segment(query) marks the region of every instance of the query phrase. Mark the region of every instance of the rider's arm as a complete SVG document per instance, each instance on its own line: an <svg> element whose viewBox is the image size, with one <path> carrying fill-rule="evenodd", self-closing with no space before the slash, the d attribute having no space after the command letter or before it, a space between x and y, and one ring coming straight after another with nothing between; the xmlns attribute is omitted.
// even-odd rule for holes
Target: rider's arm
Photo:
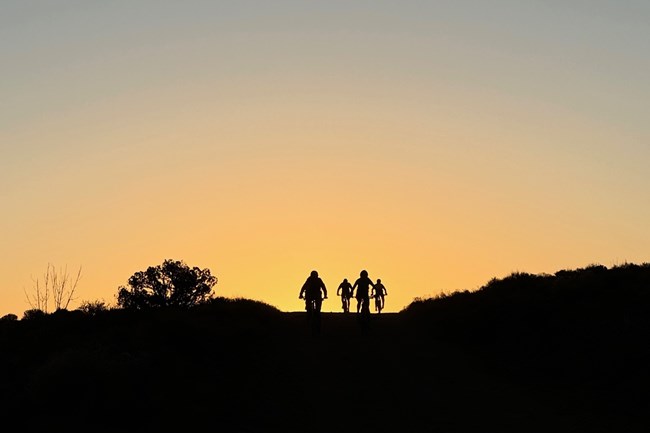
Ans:
<svg viewBox="0 0 650 433"><path fill-rule="evenodd" d="M327 290L325 285L323 281L321 279L321 286L324 293L324 297L327 298Z"/></svg>

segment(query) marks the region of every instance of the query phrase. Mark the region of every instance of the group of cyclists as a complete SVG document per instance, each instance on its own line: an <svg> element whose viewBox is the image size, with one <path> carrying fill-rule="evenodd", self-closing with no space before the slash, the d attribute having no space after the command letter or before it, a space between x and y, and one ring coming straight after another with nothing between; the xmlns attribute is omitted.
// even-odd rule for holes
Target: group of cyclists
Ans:
<svg viewBox="0 0 650 433"><path fill-rule="evenodd" d="M366 270L362 270L358 279L352 285L346 278L339 284L336 295L341 297L342 307L344 313L348 313L350 306L350 299L355 297L357 301L356 309L358 314L370 312L370 298L375 299L375 311L379 313L384 309L385 296L387 296L387 290L378 278L376 284L370 279ZM306 304L305 308L308 313L312 311L320 312L323 299L327 299L327 290L325 284L319 276L317 271L313 270L307 279L300 290L299 298L304 299Z"/></svg>

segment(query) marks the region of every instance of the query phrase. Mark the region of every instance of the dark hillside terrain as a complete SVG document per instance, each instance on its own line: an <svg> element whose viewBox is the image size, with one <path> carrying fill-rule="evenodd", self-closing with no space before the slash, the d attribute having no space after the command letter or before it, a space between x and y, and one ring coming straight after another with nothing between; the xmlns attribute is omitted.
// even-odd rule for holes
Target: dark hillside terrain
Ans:
<svg viewBox="0 0 650 433"><path fill-rule="evenodd" d="M210 304L183 311L163 309L141 312L110 310L91 316L76 310L15 321L0 321L0 423L22 431L158 432L187 431L262 432L383 432L406 431L461 432L646 432L649 427L650 347L650 270L647 265L614 268L594 267L548 275L514 274L502 280L494 280L475 292L464 292L415 302L400 313L373 315L365 333L354 314L323 313L321 337L312 337L304 313L285 313L254 301L218 299Z"/></svg>

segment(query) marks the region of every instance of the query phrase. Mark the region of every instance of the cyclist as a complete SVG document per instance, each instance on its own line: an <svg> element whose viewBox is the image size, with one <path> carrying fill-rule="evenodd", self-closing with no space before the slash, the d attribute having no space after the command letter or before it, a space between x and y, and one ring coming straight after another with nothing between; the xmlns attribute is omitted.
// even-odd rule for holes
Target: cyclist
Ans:
<svg viewBox="0 0 650 433"><path fill-rule="evenodd" d="M369 279L367 270L362 270L360 273L360 277L356 280L352 288L352 293L356 288L357 309L357 313L362 312L369 312L369 290L371 286L374 287L374 283ZM363 304L363 309L361 308Z"/></svg>
<svg viewBox="0 0 650 433"><path fill-rule="evenodd" d="M385 298L383 297L387 296L387 291L385 287L381 282L381 279L377 279L377 283L374 286L371 291L371 297L372 297L379 301L379 304L376 311L380 312L384 307Z"/></svg>
<svg viewBox="0 0 650 433"><path fill-rule="evenodd" d="M345 313L349 313L349 307L350 301L349 301L352 296L352 287L348 280L344 279L338 287L337 292L337 296L341 296L342 308Z"/></svg>
<svg viewBox="0 0 650 433"><path fill-rule="evenodd" d="M312 311L312 301L316 302L314 308L316 312L320 312L323 299L327 299L327 290L323 281L318 275L317 271L313 270L303 285L300 291L299 299L305 299L305 308L308 313Z"/></svg>

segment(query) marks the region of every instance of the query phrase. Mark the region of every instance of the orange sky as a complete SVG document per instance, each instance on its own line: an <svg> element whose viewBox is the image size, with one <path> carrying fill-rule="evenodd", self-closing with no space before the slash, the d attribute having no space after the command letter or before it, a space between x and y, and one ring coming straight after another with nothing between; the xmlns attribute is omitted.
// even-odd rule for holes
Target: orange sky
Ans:
<svg viewBox="0 0 650 433"><path fill-rule="evenodd" d="M28 310L24 292L49 264L84 270L76 301L102 299L112 304L117 290L133 273L169 258L211 270L218 279L216 294L261 300L286 311L300 310L299 287L312 269L319 271L332 295L343 278L354 280L362 268L383 281L388 290L387 311L399 311L415 298L477 287L515 271L549 272L596 263L607 265L648 260L650 205L646 199L650 129L648 125L650 8L641 2L571 2L555 7L510 1L468 2L330 2L309 5L294 1L221 3L148 1L100 3L11 1L0 6L0 95L0 198L3 204L0 219L0 315ZM339 301L332 296L323 309L339 312Z"/></svg>

